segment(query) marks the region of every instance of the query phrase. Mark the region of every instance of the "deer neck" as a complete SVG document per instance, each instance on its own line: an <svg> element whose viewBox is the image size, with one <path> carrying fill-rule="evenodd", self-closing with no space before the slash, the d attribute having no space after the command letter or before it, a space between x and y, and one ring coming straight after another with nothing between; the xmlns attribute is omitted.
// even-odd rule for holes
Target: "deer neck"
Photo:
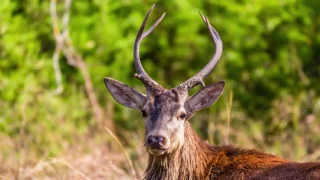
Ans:
<svg viewBox="0 0 320 180"><path fill-rule="evenodd" d="M179 149L174 152L160 156L154 156L149 153L149 159L148 166L146 170L144 179L206 179L210 168L208 165L212 160L212 155L216 153L214 148L199 138L199 137L192 128L189 122L186 122L185 126L185 141L183 146Z"/></svg>

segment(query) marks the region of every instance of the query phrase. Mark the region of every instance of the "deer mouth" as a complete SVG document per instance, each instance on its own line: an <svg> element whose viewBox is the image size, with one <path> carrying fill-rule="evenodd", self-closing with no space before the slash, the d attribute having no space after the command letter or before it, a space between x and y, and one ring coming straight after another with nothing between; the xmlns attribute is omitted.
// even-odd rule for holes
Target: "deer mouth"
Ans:
<svg viewBox="0 0 320 180"><path fill-rule="evenodd" d="M147 148L147 151L151 154L157 156L162 155L167 152L168 149L164 148Z"/></svg>

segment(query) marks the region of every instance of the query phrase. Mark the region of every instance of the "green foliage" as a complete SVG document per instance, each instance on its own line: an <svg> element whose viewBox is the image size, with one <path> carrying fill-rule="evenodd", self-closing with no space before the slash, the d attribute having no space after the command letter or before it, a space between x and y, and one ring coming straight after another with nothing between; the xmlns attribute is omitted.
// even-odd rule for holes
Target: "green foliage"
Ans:
<svg viewBox="0 0 320 180"><path fill-rule="evenodd" d="M251 1L162 1L158 3L148 22L149 27L165 10L168 14L152 34L143 41L140 54L146 71L161 84L168 88L176 86L199 71L211 57L214 49L207 30L197 12L205 14L219 33L224 43L224 50L222 58L218 66L205 82L210 83L223 79L228 83L225 93L212 110L203 111L196 116L199 120L194 122L195 126L204 138L209 138L207 124L214 123L218 128L212 131L218 138L212 138L218 145L222 143L221 138L226 117L226 106L230 90L234 92L231 116L231 128L243 132L243 137L231 130L230 138L232 142L242 144L249 147L269 148L273 151L296 159L313 152L320 143L320 137L307 136L308 132L317 132L320 121L320 16L320 3L316 1L288 0ZM14 141L22 141L24 146L34 150L39 154L56 154L73 143L75 138L87 132L95 123L88 99L84 90L84 81L82 75L76 68L69 66L64 58L59 58L63 76L64 92L55 96L53 91L56 87L51 58L55 47L49 10L49 1L37 0L21 1L13 0L1 0L0 5L0 137L10 138ZM146 12L153 2L95 0L93 1L73 1L71 12L69 30L77 52L81 54L89 69L97 95L102 106L111 101L114 106L114 119L117 129L142 132L143 126L138 113L119 106L111 97L105 88L102 79L107 76L117 79L143 91L143 85L134 78L133 55L133 43L138 29ZM59 16L63 14L63 1L58 1ZM290 154L285 154L292 147L304 147ZM9 151L13 146L9 146L2 151ZM208 114L214 117L214 121L210 121Z"/></svg>

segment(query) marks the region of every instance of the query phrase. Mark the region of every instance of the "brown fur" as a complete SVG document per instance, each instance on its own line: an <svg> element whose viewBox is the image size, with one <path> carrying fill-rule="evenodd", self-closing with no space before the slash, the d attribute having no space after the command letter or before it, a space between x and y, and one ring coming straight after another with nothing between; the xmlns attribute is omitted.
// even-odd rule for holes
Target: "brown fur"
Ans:
<svg viewBox="0 0 320 180"><path fill-rule="evenodd" d="M198 137L192 128L189 122L185 122L185 143L181 148L169 154L165 154L160 156L155 156L149 153L149 160L144 179L152 180L173 179L193 180L210 179L248 179L252 180L265 179L279 180L292 179L320 179L320 163L296 163L273 155L267 154L254 150L245 150L229 146L217 147L209 145Z"/></svg>

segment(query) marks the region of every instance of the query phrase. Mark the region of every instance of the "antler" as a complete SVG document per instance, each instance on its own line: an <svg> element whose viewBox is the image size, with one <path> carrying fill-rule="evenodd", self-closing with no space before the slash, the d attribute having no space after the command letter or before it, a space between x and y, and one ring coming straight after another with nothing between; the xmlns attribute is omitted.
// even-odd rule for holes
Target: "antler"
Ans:
<svg viewBox="0 0 320 180"><path fill-rule="evenodd" d="M164 88L151 78L148 75L145 71L141 63L139 52L140 45L142 40L151 33L154 28L159 24L164 17L166 13L163 13L161 17L145 32L143 32L148 18L155 5L154 3L148 12L138 32L134 45L134 61L137 74L134 75L143 82L147 90L147 93L155 96L156 95L160 94L164 89Z"/></svg>
<svg viewBox="0 0 320 180"><path fill-rule="evenodd" d="M218 62L220 58L222 53L223 47L222 41L219 35L215 29L210 25L208 18L200 13L202 19L207 26L209 30L211 38L215 45L215 52L213 56L206 66L198 73L194 76L189 79L185 82L179 85L178 88L181 88L189 90L188 91L198 84L200 84L203 86L205 86L203 80L214 68Z"/></svg>

